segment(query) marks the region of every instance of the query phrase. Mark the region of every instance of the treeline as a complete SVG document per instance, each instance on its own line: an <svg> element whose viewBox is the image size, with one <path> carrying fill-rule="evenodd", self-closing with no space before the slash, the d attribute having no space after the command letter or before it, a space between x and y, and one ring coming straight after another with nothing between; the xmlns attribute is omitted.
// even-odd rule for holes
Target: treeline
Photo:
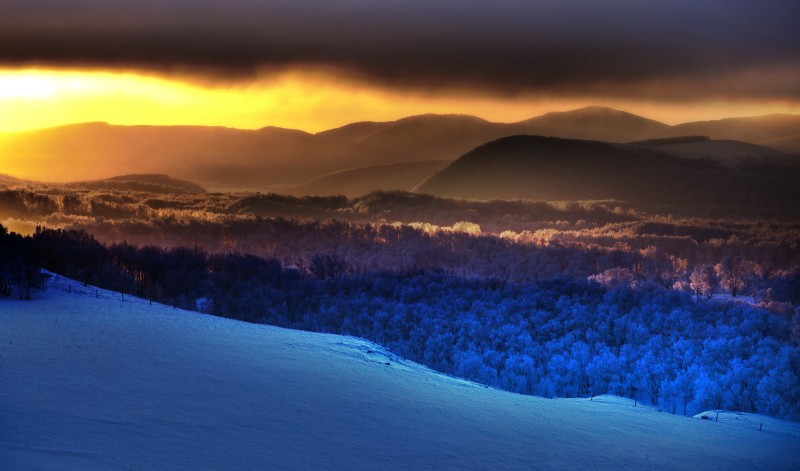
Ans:
<svg viewBox="0 0 800 471"><path fill-rule="evenodd" d="M391 270L435 269L461 276L497 279L513 283L524 283L557 277L584 279L591 277L606 285L651 283L684 291L754 295L766 301L793 302L800 297L800 285L793 281L800 270L800 253L796 249L796 229L785 226L775 231L760 227L734 228L737 232L727 238L719 238L725 227L710 227L706 230L683 228L674 223L620 223L601 229L553 231L485 233L476 224L460 223L445 227L422 224L382 224L339 221L303 221L294 219L250 217L212 221L105 222L87 227L104 245L126 242L141 247L152 245L167 248L189 246L215 253L236 252L277 259L287 266L308 264L314 255L320 253L332 254L347 262L351 273Z"/></svg>
<svg viewBox="0 0 800 471"><path fill-rule="evenodd" d="M26 218L43 222L91 218L98 220L129 220L146 221L169 218L186 219L213 219L220 216L245 215L322 220L333 219L354 222L425 222L437 225L451 225L460 221L469 221L491 231L536 229L542 221L581 221L593 223L630 221L636 219L632 212L620 208L620 202L574 202L552 203L540 201L499 201L485 202L457 200L404 192L377 192L358 198L339 196L316 197L312 196L299 197L279 194L224 194L218 193L196 194L175 194L104 190L78 190L69 187L42 186L0 190L0 217Z"/></svg>
<svg viewBox="0 0 800 471"><path fill-rule="evenodd" d="M759 301L772 302L774 308L791 309L774 303L800 303L800 251L796 250L800 234L800 223L767 221L725 221L655 217L606 223L590 222L583 219L509 223L500 227L523 225L532 229L491 232L474 222L463 220L444 226L426 222L353 221L349 220L271 217L248 214L218 214L195 210L179 212L169 209L143 211L142 201L127 193L114 193L86 195L59 194L57 204L38 193L21 191L14 194L24 196L18 211L54 204L70 215L67 226L87 231L105 245L128 243L138 247L154 246L165 248L191 247L218 254L235 253L279 260L285 266L307 267L316 253L331 254L344 261L350 274L392 270L442 270L458 276L496 279L517 284L558 277L590 279L609 286L655 283L665 287L707 296L717 293L755 296ZM420 219L436 220L439 211L449 211L480 222L485 217L498 223L498 215L508 210L506 220L516 221L516 211L530 210L535 214L560 214L555 205L514 202L473 203L402 193L390 194L376 193L357 201L364 206L357 212L367 219L377 214L405 219L418 209ZM221 207L228 201L227 212L251 211L253 202L292 207L340 208L357 203L346 198L299 198L276 195L255 195L232 199L231 195L216 194L197 201L198 195L163 196L170 201L203 202ZM566 214L585 214L591 207L566 205ZM157 206L151 194L146 204ZM77 215L105 213L107 217ZM374 208L384 208L373 215Z"/></svg>
<svg viewBox="0 0 800 471"><path fill-rule="evenodd" d="M40 253L35 246L31 237L24 237L14 233L9 233L6 228L0 225L0 296L10 296L15 295L21 300L29 300L33 289L42 288L45 278L41 271Z"/></svg>
<svg viewBox="0 0 800 471"><path fill-rule="evenodd" d="M688 136L682 136L663 138L659 138L637 141L631 142L631 144L654 147L665 146L677 144L682 144L702 142L707 142L711 140L708 136L696 135L692 135Z"/></svg>
<svg viewBox="0 0 800 471"><path fill-rule="evenodd" d="M650 216L612 206L610 202L582 203L555 203L508 201L479 202L454 200L400 192L374 193L361 198L329 197L299 197L271 194L232 194L178 195L109 191L82 191L45 187L0 191L0 215L17 230L31 232L40 224L85 230L106 245L128 242L137 246L196 247L214 253L237 253L276 258L286 265L308 264L315 253L331 253L346 261L353 272L414 268L441 269L461 276L495 278L518 284L558 276L581 278L589 277L606 284L652 282L687 291L754 295L766 301L794 302L800 297L792 287L800 270L800 222L763 220L733 221ZM729 277L725 265L734 260L742 276Z"/></svg>
<svg viewBox="0 0 800 471"><path fill-rule="evenodd" d="M654 282L611 285L560 276L520 284L491 278L461 276L442 270L414 267L398 270L358 271L336 254L317 253L309 261L288 266L275 259L237 254L210 254L198 248L137 247L127 244L103 245L82 231L38 230L31 240L46 268L80 280L173 305L234 318L320 332L342 333L370 339L405 357L441 371L517 392L552 397L588 397L606 392L639 399L673 413L690 414L701 410L727 408L800 419L800 309L767 310L744 304L708 302Z"/></svg>

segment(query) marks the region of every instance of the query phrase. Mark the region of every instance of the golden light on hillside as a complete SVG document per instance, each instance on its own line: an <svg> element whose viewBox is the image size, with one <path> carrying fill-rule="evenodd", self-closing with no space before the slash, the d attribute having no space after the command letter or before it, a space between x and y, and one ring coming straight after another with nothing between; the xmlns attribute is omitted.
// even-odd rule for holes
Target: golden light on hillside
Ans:
<svg viewBox="0 0 800 471"><path fill-rule="evenodd" d="M198 82L133 73L82 70L7 69L0 72L0 132L13 132L81 122L100 121L124 125L214 125L252 129L269 125L315 132L357 121L385 121L422 113L455 113L476 115L492 121L510 122L525 119L550 111L572 109L590 105L609 106L670 123L693 120L783 112L798 113L797 107L784 103L671 103L612 100L602 98L529 96L500 97L463 90L414 91L383 88L344 78L329 72L299 70L261 77L245 82L203 84Z"/></svg>

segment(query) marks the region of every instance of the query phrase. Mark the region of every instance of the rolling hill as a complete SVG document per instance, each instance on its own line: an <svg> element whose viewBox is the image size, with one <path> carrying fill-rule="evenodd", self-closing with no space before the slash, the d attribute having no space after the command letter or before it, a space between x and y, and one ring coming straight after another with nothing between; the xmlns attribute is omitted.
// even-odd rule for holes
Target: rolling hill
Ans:
<svg viewBox="0 0 800 471"><path fill-rule="evenodd" d="M391 191L395 190L410 191L426 179L447 166L452 161L448 160L435 160L433 161L407 162L363 167L336 172L322 176L291 189L291 193L301 195L342 195L354 197L365 195L374 191Z"/></svg>
<svg viewBox="0 0 800 471"><path fill-rule="evenodd" d="M622 111L604 107L593 106L565 112L553 112L534 118L513 124L517 134L527 134L576 139L594 140L612 142L626 142L643 138L670 129L669 125Z"/></svg>
<svg viewBox="0 0 800 471"><path fill-rule="evenodd" d="M736 168L745 168L749 166L756 166L767 164L778 167L782 165L789 166L800 164L800 158L771 148L739 141L727 140L707 140L709 141L678 143L658 146L656 150L679 157L694 159L708 159L719 162L727 167Z"/></svg>
<svg viewBox="0 0 800 471"><path fill-rule="evenodd" d="M461 115L440 115L428 114L405 118L394 121L379 123L366 122L353 124L332 130L318 133L319 137L348 143L358 153L375 157L373 164L386 164L400 162L440 160L454 159L476 146L488 141L514 133L507 125L487 121L473 116Z"/></svg>
<svg viewBox="0 0 800 471"><path fill-rule="evenodd" d="M231 190L252 189L266 191L284 190L332 173L356 168L400 163L455 159L482 144L504 137L523 134L614 142L626 142L663 137L693 135L771 145L779 149L796 149L793 139L800 133L800 116L778 115L692 123L672 126L628 113L603 107L588 107L576 110L551 113L515 123L497 123L466 115L420 115L387 122L361 122L314 134L296 130L269 127L257 130L194 126L120 126L103 123L85 123L18 133L0 133L0 161L12 162L15 175L36 180L57 181L95 180L121 174L168 174L179 179L195 181L206 188ZM336 191L360 195L365 187L388 190L376 184Z"/></svg>
<svg viewBox="0 0 800 471"><path fill-rule="evenodd" d="M168 194L201 194L206 192L204 188L190 181L175 179L163 174L132 174L130 175L123 175L100 180L69 183L68 187L87 189L93 190L97 189Z"/></svg>
<svg viewBox="0 0 800 471"><path fill-rule="evenodd" d="M746 207L791 215L799 213L793 202L800 200L800 188L796 183L800 177L800 166L773 166L766 160L758 161L763 165L741 169L733 169L714 160L678 157L653 148L631 145L530 136L513 136L488 143L466 154L419 186L416 191L440 196L477 199L590 200L612 199L645 204L676 205L690 211L694 208L720 207L736 212Z"/></svg>
<svg viewBox="0 0 800 471"><path fill-rule="evenodd" d="M514 123L494 123L473 116L463 115L420 115L383 123L371 122L356 123L316 134L328 138L333 138L361 146L364 152L386 156L387 161L404 160L430 160L453 159L481 144L503 137L520 134L534 134L558 137L603 140L613 142L624 142L647 136L668 126L664 124L628 113L602 107L589 107L570 111L550 113L542 116Z"/></svg>
<svg viewBox="0 0 800 471"><path fill-rule="evenodd" d="M800 115L773 114L764 116L728 118L717 120L691 122L676 125L651 133L650 138L668 137L694 135L703 135L715 140L735 140L758 144L795 135L800 131Z"/></svg>
<svg viewBox="0 0 800 471"><path fill-rule="evenodd" d="M763 141L761 143L762 145L789 153L800 154L800 134L784 137Z"/></svg>
<svg viewBox="0 0 800 471"><path fill-rule="evenodd" d="M663 413L617 397L603 396L590 399L546 399L512 394L443 375L398 357L377 345L351 337L294 331L239 322L180 310L94 288L57 277L30 303L0 298L0 462L4 469L105 469L323 469L509 469L631 470L652 469L792 470L800 460L800 426L763 416L722 412L718 422Z"/></svg>
<svg viewBox="0 0 800 471"><path fill-rule="evenodd" d="M0 155L15 159L15 169L18 174L30 175L39 180L58 181L95 180L121 174L160 173L212 185L234 184L244 186L277 184L303 181L322 173L338 170L345 166L365 165L347 146L342 146L300 131L277 128L266 128L251 131L219 127L185 126L119 126L102 123L87 123L0 136Z"/></svg>
<svg viewBox="0 0 800 471"><path fill-rule="evenodd" d="M0 186L11 186L23 184L27 183L26 181L8 175L0 174Z"/></svg>

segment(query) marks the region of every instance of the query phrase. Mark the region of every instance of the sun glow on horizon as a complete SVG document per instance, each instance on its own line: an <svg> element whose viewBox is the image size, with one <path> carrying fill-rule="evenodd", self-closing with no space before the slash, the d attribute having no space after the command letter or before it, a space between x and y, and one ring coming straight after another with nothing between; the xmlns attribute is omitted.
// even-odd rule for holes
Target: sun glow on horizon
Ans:
<svg viewBox="0 0 800 471"><path fill-rule="evenodd" d="M687 121L783 112L796 114L800 109L791 103L671 103L579 97L498 97L474 92L454 90L431 92L388 89L350 79L328 72L298 70L257 78L245 83L204 85L179 79L134 73L87 70L0 69L0 132L15 132L83 122L100 121L122 125L205 125L252 129L273 126L316 132L358 121L387 121L424 113L450 113L475 115L492 121L511 122L526 119L546 112L572 109L592 105L610 106L671 124Z"/></svg>

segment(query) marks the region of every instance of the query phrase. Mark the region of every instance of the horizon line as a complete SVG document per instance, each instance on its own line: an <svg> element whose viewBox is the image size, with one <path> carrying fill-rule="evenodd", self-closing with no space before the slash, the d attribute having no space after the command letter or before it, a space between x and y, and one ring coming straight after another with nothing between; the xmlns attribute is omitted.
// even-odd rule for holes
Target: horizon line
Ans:
<svg viewBox="0 0 800 471"><path fill-rule="evenodd" d="M691 121L683 121L675 124L671 124L639 114L617 108L600 105L588 105L583 107L550 111L520 120L512 121L494 121L483 117L477 114L459 113L436 113L432 112L407 115L391 120L363 120L348 122L344 124L314 132L303 129L270 124L258 127L245 127L229 126L221 124L152 124L146 123L124 124L103 120L97 120L66 122L62 124L11 131L0 131L0 134L20 134L72 126L89 125L104 125L118 127L156 127L167 128L171 127L216 128L221 128L244 131L259 131L267 129L277 129L300 132L311 135L317 135L355 124L368 123L392 123L408 119L428 116L447 117L460 117L475 118L493 124L517 124L554 114L575 112L592 109L599 109L613 111L656 122L669 127L674 127L690 123L711 122L732 119L762 118L773 116L800 116L800 114L790 113L771 113L752 115L741 115L727 116L722 118Z"/></svg>

